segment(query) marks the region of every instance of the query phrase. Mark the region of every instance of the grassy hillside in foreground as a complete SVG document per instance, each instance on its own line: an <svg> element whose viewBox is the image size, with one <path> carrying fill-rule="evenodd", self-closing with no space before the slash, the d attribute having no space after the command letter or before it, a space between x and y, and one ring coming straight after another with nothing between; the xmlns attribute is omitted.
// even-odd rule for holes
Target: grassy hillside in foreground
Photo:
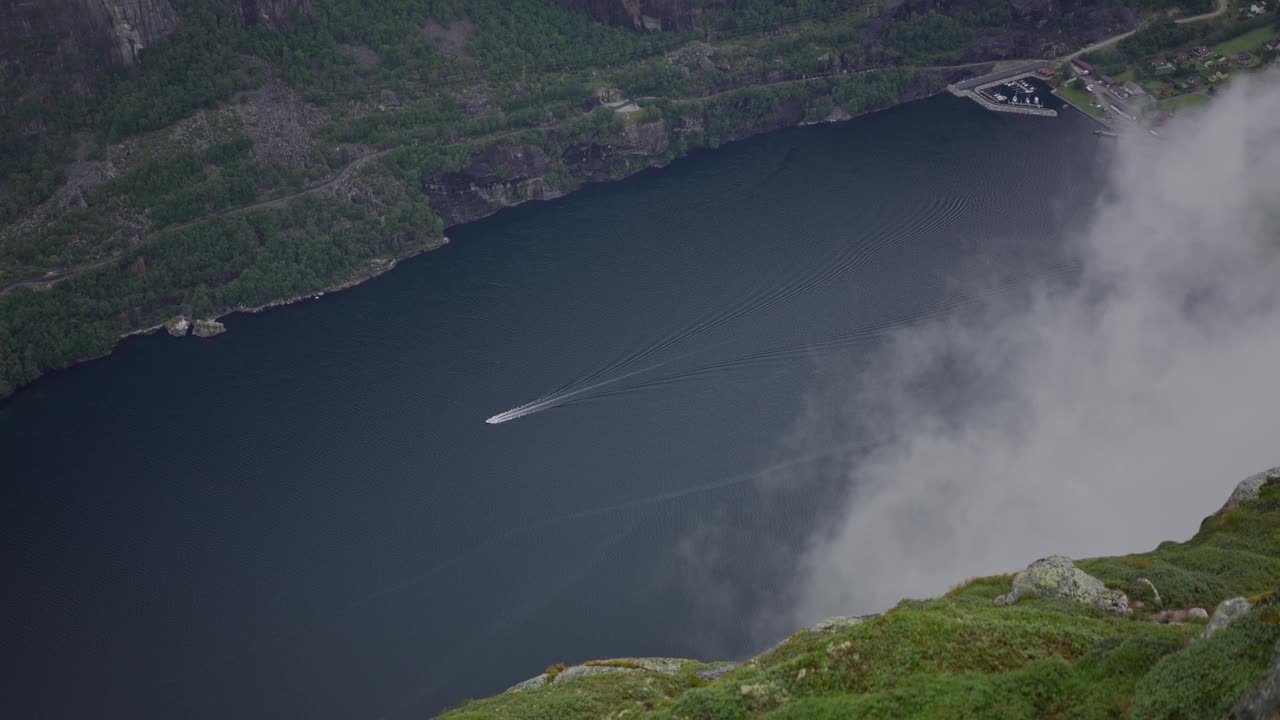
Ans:
<svg viewBox="0 0 1280 720"><path fill-rule="evenodd" d="M1080 561L1077 567L1128 593L1136 606L1131 617L1118 617L1066 600L1025 599L1009 607L995 606L993 597L1011 591L1012 575L971 579L938 599L905 600L879 617L826 630L804 629L770 651L742 663L714 680L716 664L670 660L657 670L643 669L650 661L623 659L597 663L614 669L470 702L441 716L450 720L573 720L595 718L830 720L850 718L1222 718L1264 673L1280 638L1280 609L1275 595L1280 576L1280 485L1263 486L1259 498L1209 516L1191 541L1163 543L1152 552ZM1205 640L1198 640L1206 621L1190 619L1183 624L1154 623L1155 602L1140 600L1133 580L1147 577L1160 593L1163 609L1202 607L1211 611L1224 598L1246 596L1255 608Z"/></svg>

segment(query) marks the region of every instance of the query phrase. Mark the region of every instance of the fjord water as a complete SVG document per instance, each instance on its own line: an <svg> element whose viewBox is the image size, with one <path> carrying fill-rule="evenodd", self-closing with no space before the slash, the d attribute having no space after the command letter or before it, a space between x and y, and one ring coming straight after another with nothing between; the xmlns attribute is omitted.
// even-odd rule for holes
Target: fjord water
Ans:
<svg viewBox="0 0 1280 720"><path fill-rule="evenodd" d="M0 703L9 717L370 718L426 717L465 698L492 694L555 663L629 655L736 658L763 649L755 618L786 603L789 558L847 482L836 470L842 448L814 447L792 431L812 397L902 323L943 314L965 295L955 281L975 268L1007 269L1012 280L1063 271L1058 249L1071 224L1088 215L1101 144L1075 112L1052 120L989 113L966 101L941 96L843 124L785 131L705 152L619 183L595 186L554 202L527 205L449 232L453 243L360 287L268 313L227 318L228 334L209 341L158 336L128 340L112 357L48 377L0 407L3 528ZM494 425L485 420L532 403L533 411ZM804 464L803 475L762 471Z"/></svg>

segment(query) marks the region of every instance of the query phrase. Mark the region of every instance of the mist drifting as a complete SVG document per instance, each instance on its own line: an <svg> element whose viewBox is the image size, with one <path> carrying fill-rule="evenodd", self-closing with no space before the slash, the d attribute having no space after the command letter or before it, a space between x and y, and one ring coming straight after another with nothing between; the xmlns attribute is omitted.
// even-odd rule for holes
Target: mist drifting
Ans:
<svg viewBox="0 0 1280 720"><path fill-rule="evenodd" d="M1199 117L1182 118L1159 139L1139 134L1114 143L1106 190L1085 230L1068 241L1082 268L1078 284L1033 289L1026 301L1003 307L992 301L978 312L901 331L850 385L823 394L806 423L811 427L849 426L854 436L878 444L847 470L849 491L844 509L818 528L800 561L795 621L883 610L904 597L935 596L966 577L1014 570L1053 552L1079 557L1141 551L1167 539L1184 539L1225 499L1236 480L1280 462L1280 92L1273 75L1269 85L1240 83Z"/></svg>

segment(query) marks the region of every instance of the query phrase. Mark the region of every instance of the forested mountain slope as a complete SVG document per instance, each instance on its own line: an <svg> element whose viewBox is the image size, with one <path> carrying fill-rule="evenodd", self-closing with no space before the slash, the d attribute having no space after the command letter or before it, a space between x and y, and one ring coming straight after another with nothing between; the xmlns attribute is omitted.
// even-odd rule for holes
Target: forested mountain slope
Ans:
<svg viewBox="0 0 1280 720"><path fill-rule="evenodd" d="M1051 57L1135 25L1143 13L1165 12L1169 7L1061 0L632 0L622 3L564 0L56 0L38 3L0 1L0 341L0 397L47 371L108 352L121 335L156 327L174 316L206 318L302 296L379 273L403 256L440 245L446 227L528 199L552 198L588 182L619 178L704 147L807 121L837 120L935 92L952 80L982 71L993 61Z"/></svg>

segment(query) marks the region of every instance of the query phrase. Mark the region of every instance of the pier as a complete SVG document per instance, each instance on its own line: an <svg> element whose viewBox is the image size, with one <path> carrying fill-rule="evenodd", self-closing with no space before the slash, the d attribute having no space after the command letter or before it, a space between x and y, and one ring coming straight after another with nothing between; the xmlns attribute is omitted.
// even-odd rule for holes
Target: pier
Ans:
<svg viewBox="0 0 1280 720"><path fill-rule="evenodd" d="M1000 112L1047 117L1057 117L1059 113L1055 109L1030 105L994 102L981 93L993 87L1028 77L1036 77L1038 69L1046 65L1048 61L1038 60L996 71L979 77L953 84L948 86L948 91L958 97L969 97L988 110Z"/></svg>

